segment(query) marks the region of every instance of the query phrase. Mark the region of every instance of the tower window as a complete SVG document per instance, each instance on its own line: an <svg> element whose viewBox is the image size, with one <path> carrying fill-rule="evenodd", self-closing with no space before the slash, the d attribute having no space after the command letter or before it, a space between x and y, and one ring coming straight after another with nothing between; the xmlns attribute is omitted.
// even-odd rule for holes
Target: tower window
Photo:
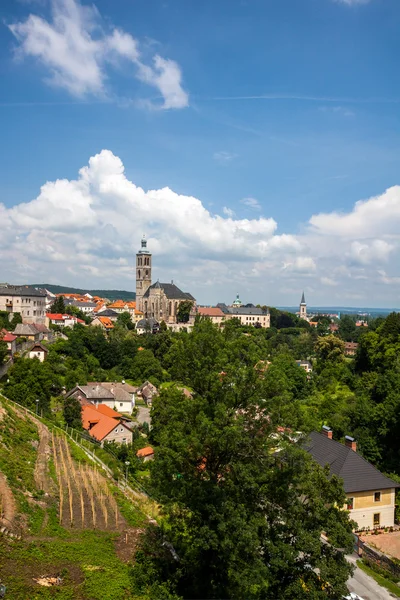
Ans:
<svg viewBox="0 0 400 600"><path fill-rule="evenodd" d="M138 270L138 275L139 279L141 276L141 272L142 271Z"/></svg>
<svg viewBox="0 0 400 600"><path fill-rule="evenodd" d="M148 274L148 270L146 268L146 277Z"/></svg>

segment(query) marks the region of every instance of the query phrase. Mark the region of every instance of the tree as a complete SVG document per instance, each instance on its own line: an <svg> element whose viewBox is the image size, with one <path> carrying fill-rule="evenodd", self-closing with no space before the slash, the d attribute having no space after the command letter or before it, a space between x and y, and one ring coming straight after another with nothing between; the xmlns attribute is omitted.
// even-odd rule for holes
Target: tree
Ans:
<svg viewBox="0 0 400 600"><path fill-rule="evenodd" d="M179 390L167 389L154 401L152 438L159 448L151 468L152 491L163 506L164 517L159 529L160 542L170 544L179 559L163 556L155 539L153 547L153 581L170 584L169 589L180 596L193 599L232 598L243 600L279 600L295 598L327 598L323 587L329 584L333 597L337 598L346 593L345 583L351 570L340 548L350 551L353 543L348 513L340 509L345 503L345 492L336 477L331 478L297 446L276 437L276 427L270 415L274 400L260 400L259 380L252 369L229 380L216 378L212 389L205 395L187 399ZM323 530L329 538L329 545L320 541ZM281 446L278 458L273 450Z"/></svg>
<svg viewBox="0 0 400 600"><path fill-rule="evenodd" d="M193 302L189 300L185 300L185 301L180 302L177 312L177 322L182 323L187 323L189 320L191 311L193 306Z"/></svg>
<svg viewBox="0 0 400 600"><path fill-rule="evenodd" d="M75 429L82 429L82 408L79 400L71 396L65 399L64 403L63 412L63 416L66 424L71 427Z"/></svg>
<svg viewBox="0 0 400 600"><path fill-rule="evenodd" d="M342 339L349 342L357 340L358 334L357 329L355 324L355 320L349 315L342 315L339 324L339 334Z"/></svg>
<svg viewBox="0 0 400 600"><path fill-rule="evenodd" d="M50 311L52 313L61 313L61 314L65 313L66 308L65 305L64 296L60 295L62 296L57 296L55 300L51 306Z"/></svg>
<svg viewBox="0 0 400 600"><path fill-rule="evenodd" d="M22 323L22 317L20 313L19 312L15 312L14 314L13 312L13 316L10 323L12 331L13 330L14 330L17 325L18 324Z"/></svg>
<svg viewBox="0 0 400 600"><path fill-rule="evenodd" d="M117 324L122 327L129 330L133 330L134 329L134 325L132 321L130 313L126 311L121 313L120 313L117 318Z"/></svg>
<svg viewBox="0 0 400 600"><path fill-rule="evenodd" d="M7 343L1 340L1 332L0 334L0 366L4 362L8 355L8 350Z"/></svg>
<svg viewBox="0 0 400 600"><path fill-rule="evenodd" d="M332 363L336 363L340 362L344 360L344 342L333 334L331 334L326 336L318 338L315 348L318 360L323 363L328 362Z"/></svg>

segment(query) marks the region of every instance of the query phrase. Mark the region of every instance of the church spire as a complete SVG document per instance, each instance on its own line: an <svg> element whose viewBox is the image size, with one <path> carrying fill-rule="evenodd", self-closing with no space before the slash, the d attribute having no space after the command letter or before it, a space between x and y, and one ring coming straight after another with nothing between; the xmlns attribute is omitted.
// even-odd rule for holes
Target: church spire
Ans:
<svg viewBox="0 0 400 600"><path fill-rule="evenodd" d="M306 304L304 292L303 290L301 301L301 304Z"/></svg>

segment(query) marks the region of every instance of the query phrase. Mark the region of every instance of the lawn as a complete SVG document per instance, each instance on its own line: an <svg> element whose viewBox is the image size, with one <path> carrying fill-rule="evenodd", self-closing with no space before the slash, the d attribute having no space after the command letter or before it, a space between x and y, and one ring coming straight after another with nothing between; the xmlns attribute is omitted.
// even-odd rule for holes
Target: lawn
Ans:
<svg viewBox="0 0 400 600"><path fill-rule="evenodd" d="M358 567L363 570L366 574L370 576L380 585L388 590L393 594L400 598L400 586L395 583L381 574L377 572L367 565L361 560L358 560L357 563Z"/></svg>

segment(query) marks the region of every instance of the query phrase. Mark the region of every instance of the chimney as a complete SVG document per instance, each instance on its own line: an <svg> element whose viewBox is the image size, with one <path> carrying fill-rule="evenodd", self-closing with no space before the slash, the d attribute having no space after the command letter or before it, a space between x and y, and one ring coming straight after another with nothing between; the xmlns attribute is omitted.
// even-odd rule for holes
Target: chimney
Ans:
<svg viewBox="0 0 400 600"><path fill-rule="evenodd" d="M322 428L322 429L321 433L330 439L332 439L333 435L333 432L331 428L325 425Z"/></svg>
<svg viewBox="0 0 400 600"><path fill-rule="evenodd" d="M345 436L345 446L349 448L355 452L357 451L357 444L356 440L352 437L348 436Z"/></svg>

